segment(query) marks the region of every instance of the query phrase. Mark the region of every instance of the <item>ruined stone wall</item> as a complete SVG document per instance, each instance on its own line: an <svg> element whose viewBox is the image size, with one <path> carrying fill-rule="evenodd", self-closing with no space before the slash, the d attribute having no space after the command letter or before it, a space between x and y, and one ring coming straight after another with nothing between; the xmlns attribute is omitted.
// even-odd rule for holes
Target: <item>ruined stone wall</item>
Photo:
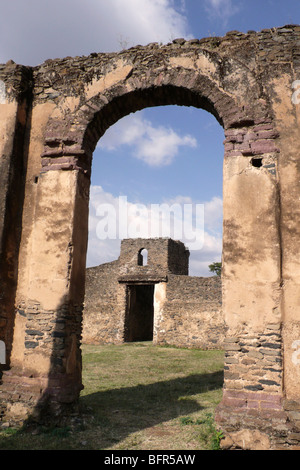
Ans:
<svg viewBox="0 0 300 470"><path fill-rule="evenodd" d="M119 343L123 341L124 329L124 314L120 315L117 307L118 301L118 290L120 286L118 282L119 273L120 269L118 260L95 267L86 269L86 286L84 307L83 324L82 339L83 343L92 344Z"/></svg>
<svg viewBox="0 0 300 470"><path fill-rule="evenodd" d="M153 341L157 344L164 344L175 345L179 347L193 347L205 349L222 349L226 330L222 309L221 279L216 276L205 278L182 275L169 274L163 283L166 287L165 296L161 304L159 311L154 313L154 326ZM86 278L86 290L83 319L83 326L82 339L83 343L95 344L112 343L117 344L124 341L124 328L125 312L119 304L122 294L126 297L126 290L118 281L123 268L119 260L87 269ZM145 283L148 277L143 277Z"/></svg>
<svg viewBox="0 0 300 470"><path fill-rule="evenodd" d="M188 268L189 252L183 243L169 238L145 239L122 239L120 255L118 260L95 267L86 269L86 288L83 321L83 342L92 344L113 343L119 343L124 341L127 294L128 285L153 284L157 285L156 291L163 287L163 295L159 302L159 307L154 308L154 321L153 342L160 344L171 344L182 347L195 347L207 349L216 348L221 348L226 329L222 312L222 302L221 281L219 277L211 277L205 278L188 276ZM148 256L147 265L139 265L139 255L142 249L148 249Z"/></svg>
<svg viewBox="0 0 300 470"><path fill-rule="evenodd" d="M184 274L188 274L189 258L189 252L182 242L168 238L145 239L137 238L135 239L126 239L122 240L121 245L120 261L121 269L121 275L128 275L132 274L157 278L164 276L169 273ZM148 258L147 265L139 266L138 262L140 251L145 248L148 252Z"/></svg>
<svg viewBox="0 0 300 470"><path fill-rule="evenodd" d="M229 32L225 36L190 40L178 39L169 44L150 44L111 54L93 53L88 56L48 60L37 67L23 67L10 62L0 67L0 156L2 197L0 203L0 334L6 344L10 370L3 372L1 390L2 402L27 413L29 408L25 390L31 390L31 409L41 400L58 405L77 400L81 382L80 336L88 229L88 205L92 154L98 141L107 129L125 115L150 106L173 105L192 106L210 111L224 128L223 209L223 292L222 305L227 329L228 353L224 386L224 399L218 409L218 420L234 444L246 448L258 444L270 449L280 445L291 447L299 441L300 335L299 309L300 275L299 238L300 192L299 139L300 117L300 25L287 25L257 32ZM157 311L161 314L167 291L167 282L156 278L154 298ZM271 372L268 361L278 349L278 362ZM245 368L245 361L255 360L251 367ZM125 291L126 280L119 287Z"/></svg>
<svg viewBox="0 0 300 470"><path fill-rule="evenodd" d="M162 310L155 323L155 335L157 344L170 344L181 347L192 347L204 349L222 349L226 332L226 328L222 308L222 293L221 278L217 276L207 277L186 276L170 274L166 286L166 296Z"/></svg>

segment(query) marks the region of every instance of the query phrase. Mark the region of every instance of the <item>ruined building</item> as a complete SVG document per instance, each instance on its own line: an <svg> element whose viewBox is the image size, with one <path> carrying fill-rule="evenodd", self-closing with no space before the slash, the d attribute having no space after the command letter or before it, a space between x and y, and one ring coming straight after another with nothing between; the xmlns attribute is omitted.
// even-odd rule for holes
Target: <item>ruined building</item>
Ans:
<svg viewBox="0 0 300 470"><path fill-rule="evenodd" d="M152 341L156 344L167 344L186 347L196 347L204 349L222 348L224 343L225 327L222 311L221 280L218 276L204 278L188 276L189 260L189 252L182 242L167 238L122 240L120 256L116 261L87 269L85 303L83 317L83 342L92 344L115 343L134 341Z"/></svg>
<svg viewBox="0 0 300 470"><path fill-rule="evenodd" d="M78 401L82 387L81 335L85 280L90 178L93 152L99 140L110 126L126 115L147 107L166 105L194 106L210 112L224 129L222 303L226 329L223 397L216 413L216 421L226 435L226 446L249 448L262 447L266 449L293 448L300 445L300 258L299 254L300 218L300 25L287 25L257 32L232 31L221 37L185 40L180 38L166 44L153 43L146 46L138 46L116 53L92 53L88 56L51 59L33 68L9 62L0 66L0 341L5 344L5 364L1 364L0 409L5 419L24 419L33 413L37 415L64 413ZM171 284L161 282L154 286L166 291Z"/></svg>

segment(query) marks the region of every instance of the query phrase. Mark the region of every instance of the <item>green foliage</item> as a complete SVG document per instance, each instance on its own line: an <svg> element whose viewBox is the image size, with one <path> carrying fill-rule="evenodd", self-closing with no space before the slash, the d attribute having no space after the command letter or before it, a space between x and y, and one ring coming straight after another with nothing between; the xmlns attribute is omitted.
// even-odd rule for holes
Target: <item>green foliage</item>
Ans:
<svg viewBox="0 0 300 470"><path fill-rule="evenodd" d="M18 429L10 427L6 428L0 431L4 434L2 435L9 436L13 436L19 432Z"/></svg>
<svg viewBox="0 0 300 470"><path fill-rule="evenodd" d="M209 265L209 269L210 271L215 273L216 275L221 276L222 264L221 262L215 262Z"/></svg>
<svg viewBox="0 0 300 470"><path fill-rule="evenodd" d="M214 419L211 413L206 413L203 418L193 419L188 416L180 418L180 423L185 426L188 425L199 425L199 437L202 442L206 445L209 450L220 450L220 440L224 437L223 432L216 429Z"/></svg>
<svg viewBox="0 0 300 470"><path fill-rule="evenodd" d="M44 434L48 434L51 436L61 438L65 438L69 436L70 434L71 429L69 426L63 427L52 427L52 426L48 428L46 427L42 427L40 430L40 432Z"/></svg>
<svg viewBox="0 0 300 470"><path fill-rule="evenodd" d="M180 420L181 425L188 425L195 424L195 422L191 417L187 416L188 417L181 417Z"/></svg>

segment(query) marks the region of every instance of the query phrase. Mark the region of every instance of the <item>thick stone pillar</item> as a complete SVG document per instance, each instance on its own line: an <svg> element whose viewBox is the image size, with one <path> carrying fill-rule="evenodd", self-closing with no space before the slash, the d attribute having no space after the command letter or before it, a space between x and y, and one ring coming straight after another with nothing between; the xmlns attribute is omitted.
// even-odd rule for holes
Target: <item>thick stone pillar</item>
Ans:
<svg viewBox="0 0 300 470"><path fill-rule="evenodd" d="M3 380L2 395L6 393L7 405L7 417L25 419L30 413L37 414L47 402L48 411L59 408L66 404L76 403L82 388L81 377L81 355L80 351L82 310L84 295L85 263L87 243L89 178L78 170L56 170L42 172L39 178L36 198L35 217L31 238L30 266L27 295L17 309L17 317L12 354L11 369L4 374ZM11 394L20 390L20 398L17 403L13 401Z"/></svg>
<svg viewBox="0 0 300 470"><path fill-rule="evenodd" d="M223 244L223 309L228 330L224 345L225 350L224 387L223 398L215 416L227 435L223 445L253 449L257 448L266 449L279 445L282 429L288 430L283 405L282 335L281 286L281 251L279 226L280 210L277 176L277 159L274 143L262 140L251 147L244 155L236 149L226 153L224 164L224 199L223 203L224 219ZM258 125L253 129L232 129L226 132L228 139L246 145L256 132L267 131L268 123Z"/></svg>
<svg viewBox="0 0 300 470"><path fill-rule="evenodd" d="M21 231L23 203L27 160L27 131L30 117L29 106L31 99L31 90L30 86L31 72L29 68L17 65L12 60L5 65L0 65L0 340L5 344L5 364L0 365L0 381L1 379L1 369L8 367L10 362L15 311L14 306L16 292L18 271L18 259Z"/></svg>

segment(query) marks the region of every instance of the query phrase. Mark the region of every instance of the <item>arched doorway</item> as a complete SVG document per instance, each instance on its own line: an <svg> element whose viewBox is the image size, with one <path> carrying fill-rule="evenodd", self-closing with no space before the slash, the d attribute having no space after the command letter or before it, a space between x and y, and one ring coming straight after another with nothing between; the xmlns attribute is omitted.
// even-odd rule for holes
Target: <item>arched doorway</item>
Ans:
<svg viewBox="0 0 300 470"><path fill-rule="evenodd" d="M262 389L266 396L279 394L281 390L281 378L270 385L269 377L257 390L257 376L246 367L242 376L235 371L244 357L232 357L235 351L242 356L244 349L240 346L251 337L261 341L262 335L274 321L275 310L280 301L280 244L278 228L278 212L273 202L278 199L278 188L275 176L277 152L275 141L277 137L273 127L267 102L253 72L238 60L220 55L215 51L199 48L198 43L188 43L184 46L138 48L104 60L99 70L99 57L93 57L81 62L78 71L70 67L68 78L60 84L59 72L64 76L65 64L58 65L55 71L46 69L45 76L56 81L62 91L54 105L46 100L34 109L32 132L39 144L33 149L32 166L40 171L31 202L29 190L26 217L32 216L23 246L24 262L17 295L20 300L15 325L15 340L12 353L12 364L20 365L31 384L41 384L40 403L73 403L78 397L81 386L80 342L88 225L87 221L92 154L97 143L108 127L125 115L147 107L173 104L201 108L213 114L224 129L225 137L224 167L223 296L224 313L229 330L226 385L226 399L235 409L237 393L245 388L255 403L258 399L254 392ZM251 84L251 94L244 86L245 81ZM263 234L258 245L256 241L256 233ZM33 341L28 341L28 335L35 336ZM261 158L261 164L257 165L256 157ZM258 310L265 312L262 316L257 315Z"/></svg>
<svg viewBox="0 0 300 470"><path fill-rule="evenodd" d="M155 324L154 342L170 341L184 347L221 347L223 326L221 311L221 286L217 281L214 287L200 287L210 275L209 263L221 260L222 230L222 188L223 130L214 117L205 111L194 107L172 106L162 106L145 109L127 116L111 127L99 141L93 156L89 222L89 245L88 249L85 306L82 339L83 343L123 342L122 313L118 308L118 293L121 273L125 272L128 259L119 259L121 247L120 233L120 221L129 220L127 238L145 238L169 237L175 240L181 240L189 251L188 265L182 276L172 278L173 282L167 282L168 298L185 299L185 310L183 318L170 303L166 320L169 324L163 325L158 307L151 335L131 336L152 339ZM143 246L142 239L135 252L129 255L133 261L130 270L136 265L136 278L130 281L138 284L128 286L125 326L125 340L128 341L128 322L134 307L142 303L133 301L138 293L145 294L145 305L149 305L147 291L141 283L146 284L148 270L138 270L138 265L154 269L150 245ZM155 276L166 277L167 269L172 269L172 275L183 274L182 259L185 254L178 252L175 244L169 255L169 264L165 259L162 245ZM214 313L214 329L219 335L204 335L211 321L207 309ZM197 207L204 208L205 227L201 227L202 217L195 224L194 216L200 213ZM199 291L198 297L193 301L191 291ZM215 291L215 297L203 293L206 288L210 292ZM143 324L145 312L141 310L141 324ZM177 335L171 334L178 322ZM146 262L143 248L149 250ZM125 196L127 205L119 205ZM192 288L186 285L189 281L194 283ZM134 320L138 323L138 309ZM168 332L168 339L160 331Z"/></svg>

